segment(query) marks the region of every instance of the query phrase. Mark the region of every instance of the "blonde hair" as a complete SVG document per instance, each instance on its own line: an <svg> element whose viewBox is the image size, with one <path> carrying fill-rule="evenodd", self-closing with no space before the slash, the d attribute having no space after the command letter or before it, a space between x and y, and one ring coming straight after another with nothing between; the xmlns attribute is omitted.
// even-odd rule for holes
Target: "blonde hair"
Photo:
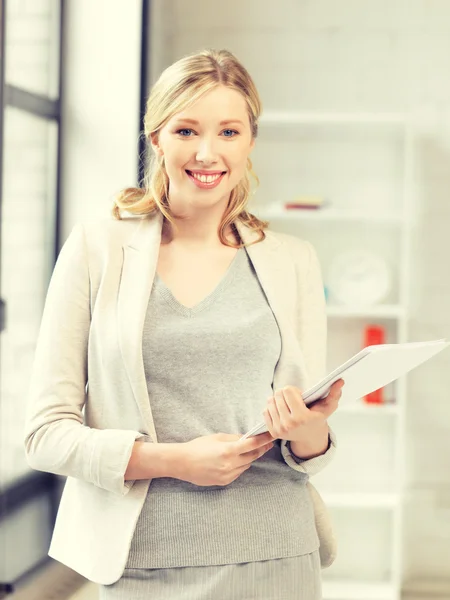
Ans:
<svg viewBox="0 0 450 600"><path fill-rule="evenodd" d="M159 159L152 150L149 142L152 134L157 133L173 115L187 108L197 101L202 95L221 84L242 93L246 101L253 139L257 137L258 129L257 121L261 112L262 106L256 87L248 72L232 53L226 50L205 49L201 52L189 55L175 62L164 71L152 88L147 100L144 121L144 132L147 143L144 176L139 188L129 187L123 190L115 197L112 213L116 219L122 219L121 210L125 210L134 215L145 215L159 210L172 225L176 226L168 201L168 189L169 179L165 168L163 159ZM264 229L268 227L268 222L260 220L246 210L251 192L250 175L254 177L258 186L259 180L253 170L250 158L248 158L246 171L244 176L231 192L229 202L219 227L219 238L223 244L233 247L242 247L231 243L224 236L229 225L237 231L233 223L237 219L251 228L260 232L260 237L255 242L262 241L265 237Z"/></svg>

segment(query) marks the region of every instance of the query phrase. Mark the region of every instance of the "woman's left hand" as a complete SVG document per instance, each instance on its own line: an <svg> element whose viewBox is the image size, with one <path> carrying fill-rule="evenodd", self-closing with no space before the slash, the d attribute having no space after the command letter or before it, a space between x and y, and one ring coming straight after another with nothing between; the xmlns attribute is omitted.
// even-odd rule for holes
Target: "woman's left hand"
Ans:
<svg viewBox="0 0 450 600"><path fill-rule="evenodd" d="M328 417L337 409L344 381L340 379L331 386L329 393L324 399L317 401L308 408L303 401L301 390L294 386L288 386L276 391L274 396L270 397L263 414L267 427L273 438L296 442L322 435Z"/></svg>

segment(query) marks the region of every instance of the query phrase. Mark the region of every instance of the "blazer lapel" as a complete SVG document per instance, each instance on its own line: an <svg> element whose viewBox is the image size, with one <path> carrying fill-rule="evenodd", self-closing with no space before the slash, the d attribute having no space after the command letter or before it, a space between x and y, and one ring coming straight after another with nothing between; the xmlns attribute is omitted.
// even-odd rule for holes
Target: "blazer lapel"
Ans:
<svg viewBox="0 0 450 600"><path fill-rule="evenodd" d="M131 237L123 246L124 255L122 273L118 297L118 320L119 342L124 364L134 396L139 408L142 419L153 441L157 441L156 433L153 421L144 368L142 350L142 339L144 322L156 270L161 238L162 216L158 213L153 216L140 219L135 231ZM248 253L279 327L282 343L281 355L275 371L274 380L274 390L289 384L296 385L302 389L306 380L306 372L303 358L295 332L296 275L294 265L286 245L267 231L266 240L246 247ZM249 243L258 238L258 233L237 221L236 226L243 241Z"/></svg>
<svg viewBox="0 0 450 600"><path fill-rule="evenodd" d="M149 299L155 275L161 238L162 217L159 213L149 218L142 218L131 238L123 247L124 255L122 273L118 297L118 320L119 342L124 363L133 392L134 396L139 408L143 422L155 443L157 439L152 416L143 361L142 347L143 327Z"/></svg>

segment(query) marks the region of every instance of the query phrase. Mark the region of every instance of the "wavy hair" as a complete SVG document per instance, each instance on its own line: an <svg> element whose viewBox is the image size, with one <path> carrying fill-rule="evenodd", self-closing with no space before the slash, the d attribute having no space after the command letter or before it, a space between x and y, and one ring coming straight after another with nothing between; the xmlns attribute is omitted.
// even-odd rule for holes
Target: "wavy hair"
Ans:
<svg viewBox="0 0 450 600"><path fill-rule="evenodd" d="M121 211L125 210L133 215L145 215L158 211L176 228L174 217L169 205L169 180L165 167L163 158L159 158L152 150L150 142L151 135L158 132L172 116L194 104L202 95L219 85L223 85L241 93L246 101L253 139L257 137L258 129L258 121L262 108L261 101L254 83L246 69L230 51L206 49L200 52L182 58L164 70L152 88L146 103L146 109L144 119L144 133L147 144L145 153L144 174L140 187L129 187L122 190L115 196L112 214L117 219L122 219ZM252 163L249 157L245 174L232 191L218 231L221 242L225 245L240 248L243 244L230 243L225 236L225 232L230 225L237 232L234 222L238 219L244 224L260 233L257 243L265 238L264 229L268 227L268 222L259 219L246 210L251 193L251 175L259 186L259 179L253 171Z"/></svg>

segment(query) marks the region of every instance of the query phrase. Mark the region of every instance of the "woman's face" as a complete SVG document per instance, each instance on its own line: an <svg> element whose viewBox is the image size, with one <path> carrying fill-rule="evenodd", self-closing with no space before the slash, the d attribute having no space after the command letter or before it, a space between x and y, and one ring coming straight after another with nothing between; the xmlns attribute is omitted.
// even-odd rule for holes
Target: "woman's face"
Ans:
<svg viewBox="0 0 450 600"><path fill-rule="evenodd" d="M194 105L174 115L159 132L159 136L152 135L152 144L156 152L163 156L169 180L169 201L174 214L192 214L195 210L220 206L225 209L231 192L244 175L248 157L254 145L245 98L237 91L221 85L203 95Z"/></svg>

